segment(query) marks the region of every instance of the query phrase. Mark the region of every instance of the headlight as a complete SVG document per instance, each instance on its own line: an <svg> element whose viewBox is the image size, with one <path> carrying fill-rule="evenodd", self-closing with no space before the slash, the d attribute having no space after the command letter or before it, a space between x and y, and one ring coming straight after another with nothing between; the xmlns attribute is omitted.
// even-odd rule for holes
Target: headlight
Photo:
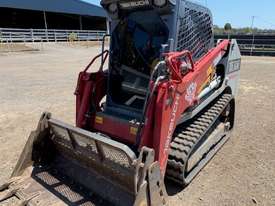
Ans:
<svg viewBox="0 0 275 206"><path fill-rule="evenodd" d="M113 3L109 5L108 9L110 13L114 13L118 11L117 10L118 8L116 3Z"/></svg>
<svg viewBox="0 0 275 206"><path fill-rule="evenodd" d="M158 7L162 7L166 5L167 1L168 0L153 0L153 4Z"/></svg>

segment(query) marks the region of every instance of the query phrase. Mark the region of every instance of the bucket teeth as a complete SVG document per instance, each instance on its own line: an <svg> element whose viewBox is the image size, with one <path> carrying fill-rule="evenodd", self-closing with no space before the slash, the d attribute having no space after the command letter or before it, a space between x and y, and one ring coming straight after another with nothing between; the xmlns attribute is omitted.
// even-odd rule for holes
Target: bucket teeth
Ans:
<svg viewBox="0 0 275 206"><path fill-rule="evenodd" d="M26 198L23 199L25 200L20 200L17 204L16 206L27 206L30 202L32 200L40 195L40 192L38 192L33 194L32 194Z"/></svg>
<svg viewBox="0 0 275 206"><path fill-rule="evenodd" d="M13 196L18 192L19 188L16 188L12 189L8 189L0 193L0 202L12 197Z"/></svg>
<svg viewBox="0 0 275 206"><path fill-rule="evenodd" d="M9 188L10 186L11 185L15 183L21 179L21 177L14 177L10 179L5 183L0 186L0 192L1 192Z"/></svg>
<svg viewBox="0 0 275 206"><path fill-rule="evenodd" d="M16 177L9 179L7 182L0 186L0 202L12 197L13 195L14 197L19 190L21 188L18 186L12 187L12 185L14 185L19 182L20 179L21 181L21 177Z"/></svg>
<svg viewBox="0 0 275 206"><path fill-rule="evenodd" d="M21 181L24 181L24 178L20 177L16 177L12 178L7 182L0 186L0 204L3 200L4 201L15 196L16 197L20 200L12 205L19 206L27 206L30 201L36 197L40 195L40 192L33 193L27 196L28 197L23 197L26 195L21 195L22 191L26 188L26 185L21 185ZM30 186L30 184L27 185Z"/></svg>

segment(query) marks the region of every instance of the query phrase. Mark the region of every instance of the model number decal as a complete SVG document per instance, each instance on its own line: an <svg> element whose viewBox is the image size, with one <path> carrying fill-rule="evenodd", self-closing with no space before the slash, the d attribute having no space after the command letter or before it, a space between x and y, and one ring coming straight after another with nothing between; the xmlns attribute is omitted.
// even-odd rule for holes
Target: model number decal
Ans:
<svg viewBox="0 0 275 206"><path fill-rule="evenodd" d="M229 71L227 72L231 73L235 71L241 70L240 69L241 61L239 60L234 60L230 62L229 63Z"/></svg>

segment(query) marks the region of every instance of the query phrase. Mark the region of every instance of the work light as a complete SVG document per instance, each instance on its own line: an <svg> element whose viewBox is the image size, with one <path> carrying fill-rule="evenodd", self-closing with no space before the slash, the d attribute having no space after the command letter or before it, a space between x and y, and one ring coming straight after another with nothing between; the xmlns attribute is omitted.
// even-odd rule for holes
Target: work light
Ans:
<svg viewBox="0 0 275 206"><path fill-rule="evenodd" d="M153 4L158 7L162 7L166 5L167 1L168 0L153 0Z"/></svg>

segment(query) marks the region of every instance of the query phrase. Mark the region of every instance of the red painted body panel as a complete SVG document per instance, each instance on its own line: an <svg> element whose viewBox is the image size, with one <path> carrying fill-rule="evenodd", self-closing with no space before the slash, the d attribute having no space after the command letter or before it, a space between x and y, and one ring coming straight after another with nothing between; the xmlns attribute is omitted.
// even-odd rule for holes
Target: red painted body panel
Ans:
<svg viewBox="0 0 275 206"><path fill-rule="evenodd" d="M203 57L197 62L195 63L193 68L190 72L183 76L179 79L175 79L166 83L162 83L159 87L158 97L156 101L156 105L154 133L154 142L153 147L156 153L156 160L158 160L160 164L161 172L165 173L170 146L170 142L178 120L180 119L181 114L185 112L189 107L195 104L199 104L197 98L199 94L198 88L208 79L208 68L213 65L213 63L217 57L224 55L230 42L227 40L222 41L218 46L211 50ZM182 52L174 52L167 55L167 63L169 68L174 68L178 74L174 75L175 76L180 75L179 66L180 57L186 55L190 55L185 51ZM173 101L169 104L167 104L167 98L172 97Z"/></svg>
<svg viewBox="0 0 275 206"><path fill-rule="evenodd" d="M141 132L141 141L139 148L146 146L154 149L156 154L156 161L159 161L161 170L164 174L166 167L170 146L170 142L178 121L182 113L192 106L199 103L197 98L200 92L200 88L209 78L208 70L216 61L224 55L230 43L228 40L224 40L216 47L212 49L198 61L194 63L191 58L191 54L187 51L179 52L174 52L166 54L166 63L170 73L171 77L169 81L162 82L158 85L155 93L148 106L145 124ZM93 99L95 105L97 105L96 109L89 120L90 130L95 130L109 135L119 141L134 145L136 142L135 128L138 127L126 121L104 115L98 119L100 121L95 121L97 112L100 111L99 102L106 93L106 77L101 72L89 74L85 71L80 73L78 82L76 110L77 126L84 128L87 123L87 119L86 115L89 107L91 98ZM192 68L187 74L181 74L180 67L182 63L182 57L187 58ZM95 91L96 96L92 98L91 91Z"/></svg>
<svg viewBox="0 0 275 206"><path fill-rule="evenodd" d="M86 72L95 61L96 59L105 54L104 61L107 59L108 52L104 51L101 55L96 56L85 69L84 71L79 74L77 85L75 92L76 98L76 126L85 129L89 129L89 125L95 120L92 117L93 113L100 111L100 107L99 103L106 94L106 90L107 78L106 74L101 69L97 72L93 73Z"/></svg>

